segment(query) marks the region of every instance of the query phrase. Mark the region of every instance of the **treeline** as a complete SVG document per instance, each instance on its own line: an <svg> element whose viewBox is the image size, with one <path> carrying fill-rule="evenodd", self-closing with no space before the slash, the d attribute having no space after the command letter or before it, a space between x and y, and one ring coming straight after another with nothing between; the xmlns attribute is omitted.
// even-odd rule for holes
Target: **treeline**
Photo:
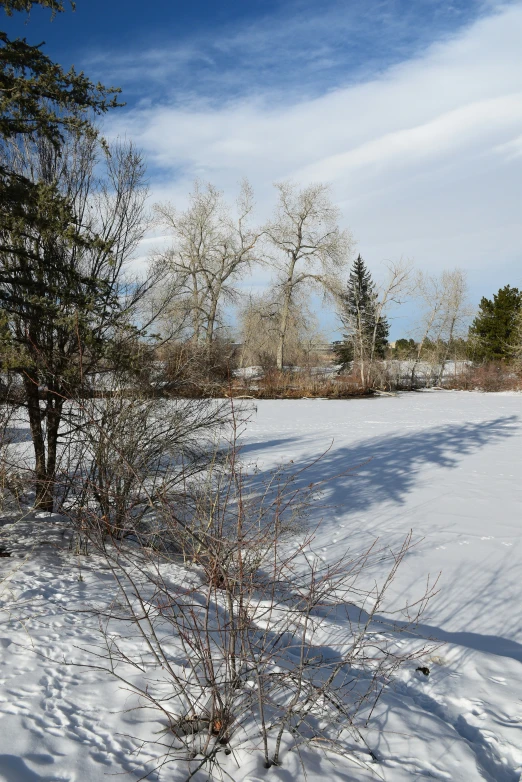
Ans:
<svg viewBox="0 0 522 782"><path fill-rule="evenodd" d="M433 371L422 382L441 383L448 362L469 361L479 365L490 361L515 366L521 339L519 290L506 286L491 300L483 299L477 314L470 305L466 275L459 268L432 275L417 271L410 262L387 263L376 282L360 254L353 262L353 237L339 225L340 216L325 185L299 186L288 182L276 184L276 204L271 218L262 226L255 223L253 192L247 181L242 184L236 206L231 206L213 185L196 182L189 198L189 207L180 213L170 204L155 205L156 224L169 232L168 247L154 254L152 266L162 276L162 314L157 325L164 345L159 355L175 355L178 370L180 354L193 357L192 366L207 362L216 379L225 379L237 368L260 367L267 372L316 367L337 363L344 373L351 372L361 388L369 390L392 381L381 364L386 360L410 360L415 364L410 373L410 385L417 383L419 365L429 363ZM323 307L335 312L344 335L330 350L311 305L311 293L322 294ZM400 316L403 305L416 312L410 334L394 343L389 342L389 318ZM271 276L262 294L247 293L253 268Z"/></svg>

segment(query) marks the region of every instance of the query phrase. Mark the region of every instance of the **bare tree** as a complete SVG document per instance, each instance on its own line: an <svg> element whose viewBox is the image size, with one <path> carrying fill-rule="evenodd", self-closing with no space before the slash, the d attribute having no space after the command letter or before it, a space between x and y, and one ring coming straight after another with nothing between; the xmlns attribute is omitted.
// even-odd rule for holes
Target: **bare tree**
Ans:
<svg viewBox="0 0 522 782"><path fill-rule="evenodd" d="M416 291L424 307L422 330L418 344L417 353L411 371L411 382L414 383L416 371L424 357L431 366L431 381L441 383L452 342L459 334L459 330L465 326L470 313L467 301L467 286L465 274L461 269L445 270L438 277L419 272L416 281ZM427 344L433 347L429 356L426 352Z"/></svg>
<svg viewBox="0 0 522 782"><path fill-rule="evenodd" d="M259 296L250 296L239 312L239 321L242 347L241 352L241 366L261 365L266 369L277 365L277 349L282 307L280 288L270 290ZM309 365L311 356L318 351L318 346L324 339L319 331L319 325L307 299L303 292L298 292L291 301L287 318L285 345L285 354L287 362L295 366Z"/></svg>
<svg viewBox="0 0 522 782"><path fill-rule="evenodd" d="M196 181L190 197L190 207L180 214L171 204L158 204L154 207L158 221L169 229L173 239L173 245L156 261L168 270L173 313L183 322L190 322L191 338L196 342L203 341L209 349L215 337L220 307L224 301L234 299L236 294L234 284L245 274L257 257L256 248L261 232L250 225L253 208L253 195L251 187L245 179L241 185L235 217L225 201L222 193L211 184L203 185Z"/></svg>
<svg viewBox="0 0 522 782"><path fill-rule="evenodd" d="M277 344L277 368L283 370L285 346L292 302L297 292L305 286L314 286L325 293L339 288L339 275L347 261L352 242L350 234L346 231L341 231L338 225L339 211L331 202L328 187L323 184L310 185L302 189L290 182L277 183L278 203L273 217L265 229L270 249L270 260L278 276L280 311Z"/></svg>
<svg viewBox="0 0 522 782"><path fill-rule="evenodd" d="M377 295L375 303L375 321L372 336L370 350L370 364L374 362L378 332L378 325L382 322L389 307L394 304L400 305L409 294L412 288L412 265L410 261L406 261L401 258L399 261L390 263L386 265L387 275L382 284L378 286Z"/></svg>
<svg viewBox="0 0 522 782"><path fill-rule="evenodd" d="M471 312L467 298L468 290L465 272L459 269L443 272L442 279L445 292L445 305L444 320L441 331L442 335L442 350L440 360L440 366L437 381L440 385L443 378L446 364L448 360L450 351L455 338L462 334L462 330L467 328L468 322Z"/></svg>

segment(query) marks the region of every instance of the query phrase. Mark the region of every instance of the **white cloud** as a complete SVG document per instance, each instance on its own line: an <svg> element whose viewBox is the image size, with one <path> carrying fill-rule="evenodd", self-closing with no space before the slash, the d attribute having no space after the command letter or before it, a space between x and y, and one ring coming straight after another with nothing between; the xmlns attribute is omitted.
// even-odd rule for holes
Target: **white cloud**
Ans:
<svg viewBox="0 0 522 782"><path fill-rule="evenodd" d="M271 183L278 178L330 181L345 222L358 241L361 252L371 265L402 255L414 258L418 265L436 270L458 265L467 268L476 294L489 293L504 283L522 284L522 234L520 230L520 207L522 203L522 49L522 4L501 7L449 40L430 46L423 54L390 69L372 80L333 91L313 99L272 105L266 95L241 99L214 109L195 103L184 107L163 105L129 112L111 124L110 133L125 133L136 139L153 164L153 190L157 198L168 197L182 203L194 176L209 179L231 194L240 178L247 175L256 190L261 215L265 217L272 199Z"/></svg>

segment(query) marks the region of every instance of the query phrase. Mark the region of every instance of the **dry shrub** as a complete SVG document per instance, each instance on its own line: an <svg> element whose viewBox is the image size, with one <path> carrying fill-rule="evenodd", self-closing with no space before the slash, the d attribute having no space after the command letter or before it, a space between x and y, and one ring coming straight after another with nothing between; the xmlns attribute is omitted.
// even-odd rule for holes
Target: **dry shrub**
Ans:
<svg viewBox="0 0 522 782"><path fill-rule="evenodd" d="M304 522L318 487L308 483L302 469L299 473L277 470L265 477L245 471L236 448L235 434L225 463L213 468L193 509L192 517L176 503L165 501L161 513L164 540L180 540L185 558L146 546L140 549L105 535L92 535L93 543L113 573L120 597L98 612L103 642L97 653L97 667L113 675L136 696L135 709L148 710L163 723L164 731L150 740L148 756L157 756L151 766L186 763L186 781L203 770L208 778L231 778L233 757L238 750L260 754L266 768L285 764L285 754L296 751L304 764L302 750L343 756L364 767L377 761L364 735L374 707L402 664L425 657L428 648L421 643L398 644L397 632L411 633L434 589L429 583L416 604L405 606L401 630L387 614L387 591L411 546L411 534L397 549L375 545L359 554L351 553L326 564L314 549L314 534ZM389 563L380 585L375 584L374 568ZM144 767L145 776L155 769Z"/></svg>
<svg viewBox="0 0 522 782"><path fill-rule="evenodd" d="M197 398L223 396L232 376L233 372L237 365L237 350L235 344L222 340L215 340L210 348L200 344L177 342L163 348L161 357L163 366L163 370L158 374L155 380L156 387L160 389L169 396Z"/></svg>
<svg viewBox="0 0 522 782"><path fill-rule="evenodd" d="M237 396L247 394L257 399L289 399L318 398L339 399L363 396L370 392L361 385L360 378L353 374L336 375L331 372L326 373L312 370L290 371L280 371L273 368L264 373L263 377L252 382L235 382L229 390L230 395Z"/></svg>
<svg viewBox="0 0 522 782"><path fill-rule="evenodd" d="M456 377L445 382L445 387L457 390L477 390L487 392L514 391L522 390L522 378L521 374L516 372L514 367L502 362L490 362L477 366L470 366L467 370Z"/></svg>
<svg viewBox="0 0 522 782"><path fill-rule="evenodd" d="M158 399L114 391L104 399L83 400L70 412L68 444L63 450L57 484L61 510L71 518L82 548L86 539L92 534L121 539L130 535L139 538L145 529L148 544L152 543L151 530L157 531L158 511L166 502L186 505L189 492L189 482L208 470L208 464L216 460L215 445L230 418L229 402L210 399Z"/></svg>
<svg viewBox="0 0 522 782"><path fill-rule="evenodd" d="M4 383L0 393L0 507L0 511L4 513L20 512L22 499L28 500L29 489L34 478L33 472L22 466L16 452L11 454L11 447L17 440L16 428L18 423L17 414L19 407L17 402L12 402L13 397L12 388Z"/></svg>

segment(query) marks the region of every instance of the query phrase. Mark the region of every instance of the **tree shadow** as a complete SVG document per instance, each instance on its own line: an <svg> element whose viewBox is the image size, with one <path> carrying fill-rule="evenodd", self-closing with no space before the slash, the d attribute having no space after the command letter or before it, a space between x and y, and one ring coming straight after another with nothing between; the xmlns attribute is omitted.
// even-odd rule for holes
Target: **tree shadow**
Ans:
<svg viewBox="0 0 522 782"><path fill-rule="evenodd" d="M522 644L509 639L496 635L464 631L448 631L440 627L420 621L414 624L409 621L400 620L390 615L375 614L371 621L371 628L373 632L379 632L396 635L403 635L424 640L431 640L445 644L447 643L460 646L467 650L506 657L522 662ZM326 618L333 623L345 623L356 628L365 626L370 617L367 611L355 604L341 604L331 608L318 609L314 614Z"/></svg>
<svg viewBox="0 0 522 782"><path fill-rule="evenodd" d="M286 438L282 438L265 441L242 443L240 445L240 451L241 455L262 450L267 450L271 448L291 443L299 442L300 437L288 437Z"/></svg>
<svg viewBox="0 0 522 782"><path fill-rule="evenodd" d="M52 782L56 780L56 776L42 776L29 768L21 757L10 754L0 754L0 770L2 775L2 779L6 782ZM49 756L42 755L34 757L39 758L39 762L52 763L53 759Z"/></svg>
<svg viewBox="0 0 522 782"><path fill-rule="evenodd" d="M293 461L291 468L296 475L296 485L306 485L313 481L318 487L323 486L328 498L328 504L339 505L351 513L361 512L386 501L403 505L407 496L414 488L422 469L427 466L435 466L447 469L457 469L462 457L511 437L519 433L519 416L511 415L477 423L450 424L436 428L428 428L410 433L375 437L337 448L334 441L331 448L317 460L317 452ZM242 450L250 452L265 450L284 443L298 442L300 437L246 445Z"/></svg>

